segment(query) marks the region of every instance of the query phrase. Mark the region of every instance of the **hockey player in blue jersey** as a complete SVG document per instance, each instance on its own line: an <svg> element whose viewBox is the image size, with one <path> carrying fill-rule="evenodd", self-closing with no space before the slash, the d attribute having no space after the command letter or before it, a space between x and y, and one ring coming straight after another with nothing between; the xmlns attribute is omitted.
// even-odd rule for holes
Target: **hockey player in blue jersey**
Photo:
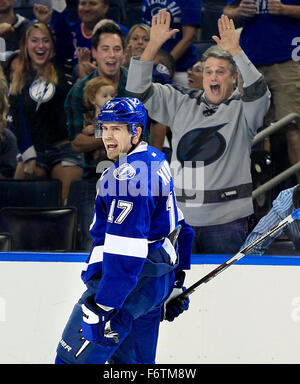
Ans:
<svg viewBox="0 0 300 384"><path fill-rule="evenodd" d="M193 235L191 227L185 223L182 214L177 207L173 187L173 182L169 166L164 154L142 141L142 136L147 120L146 110L141 102L135 98L115 98L106 103L101 110L98 118L99 130L109 159L114 162L102 173L97 188L93 221L90 228L90 232L93 239L93 248L82 271L82 279L88 288L75 306L63 333L57 349L56 363L83 364L94 364L98 363L151 364L155 363L155 358L159 325L163 318L171 321L190 306L188 298L181 302L166 305L167 299L176 292L183 292L184 270L189 269ZM181 225L177 243L171 238Z"/></svg>

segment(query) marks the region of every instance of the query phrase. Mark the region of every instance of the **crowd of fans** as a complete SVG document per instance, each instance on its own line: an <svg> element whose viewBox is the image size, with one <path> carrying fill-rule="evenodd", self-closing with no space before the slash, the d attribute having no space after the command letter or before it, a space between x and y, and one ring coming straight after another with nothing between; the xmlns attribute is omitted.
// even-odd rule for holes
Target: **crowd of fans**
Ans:
<svg viewBox="0 0 300 384"><path fill-rule="evenodd" d="M127 96L126 83L131 58L142 55L150 40L150 30L153 14L163 7L160 1L134 1L140 8L140 13L134 25L121 24L119 19L108 18L110 0L77 0L75 21L70 19L70 3L60 0L31 2L33 18L25 18L15 5L15 0L3 0L0 5L0 43L6 42L0 54L0 178L30 179L43 178L59 179L62 183L61 205L67 204L71 183L76 180L88 180L89 191L81 208L85 213L82 231L87 233L80 248L84 250L90 250L88 231L92 218L97 179L97 164L106 157L101 138L95 138L94 131L95 116L104 103L115 96ZM200 49L205 5L213 6L218 3L218 11L233 19L239 29L241 46L250 60L264 77L271 92L271 107L260 130L292 112L299 113L300 101L300 61L295 59L293 41L300 29L300 0L294 0L240 0L216 1L184 0L167 1L165 6L171 15L171 28L179 31L164 43L153 59L152 82L168 85L191 98L202 97L204 60ZM287 128L280 131L271 141L270 153L274 160L275 175L299 161L299 131L294 121ZM145 136L146 142L165 152L170 162L172 153L172 128L159 119L150 116ZM242 92L243 80L240 75L234 86ZM291 186L297 183L296 177L291 177L285 186ZM207 110L213 115L216 103L210 103ZM216 46L216 39L210 39L208 46ZM126 1L128 11L130 2Z"/></svg>

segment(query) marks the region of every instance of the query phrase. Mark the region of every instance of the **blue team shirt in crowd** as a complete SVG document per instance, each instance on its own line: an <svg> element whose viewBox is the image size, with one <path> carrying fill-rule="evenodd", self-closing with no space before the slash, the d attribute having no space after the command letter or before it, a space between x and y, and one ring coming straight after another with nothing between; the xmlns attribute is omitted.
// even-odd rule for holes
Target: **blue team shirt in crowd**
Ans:
<svg viewBox="0 0 300 384"><path fill-rule="evenodd" d="M92 36L86 37L82 30L82 22L69 22L68 17L68 13L66 9L62 12L58 12L54 10L52 16L51 25L56 37L56 53L59 64L63 65L66 59L72 59L75 66L78 62L78 56L80 51L84 48L92 49ZM126 36L128 32L128 28L120 24L116 23L120 28L124 36Z"/></svg>
<svg viewBox="0 0 300 384"><path fill-rule="evenodd" d="M166 9L171 15L171 29L179 29L180 32L177 33L162 46L162 48L169 52L175 47L182 38L182 26L187 25L194 25L200 27L201 21L202 0L143 0L142 9L142 22L151 26L152 16L156 15L160 9ZM180 59L176 63L176 71L181 71L185 72L188 68L192 67L199 59L199 55L195 46L191 45Z"/></svg>
<svg viewBox="0 0 300 384"><path fill-rule="evenodd" d="M241 46L249 58L255 66L268 65L293 59L297 56L297 45L299 45L300 29L300 19L282 15L273 15L268 13L268 7L267 0L256 0L258 3L258 15L250 18L244 18L242 24L243 28L240 39ZM281 0L282 4L300 6L300 0ZM228 0L228 5L238 2L237 0ZM300 60L300 53L298 53L299 58Z"/></svg>

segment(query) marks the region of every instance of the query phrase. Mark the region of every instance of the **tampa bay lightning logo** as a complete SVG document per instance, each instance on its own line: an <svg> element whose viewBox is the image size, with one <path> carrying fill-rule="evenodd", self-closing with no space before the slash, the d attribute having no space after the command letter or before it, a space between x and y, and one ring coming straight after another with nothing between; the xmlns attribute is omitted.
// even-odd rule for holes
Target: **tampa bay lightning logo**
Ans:
<svg viewBox="0 0 300 384"><path fill-rule="evenodd" d="M113 171L113 173L114 177L118 180L127 180L131 179L136 175L136 171L135 170L131 165L127 163L124 163L121 165Z"/></svg>
<svg viewBox="0 0 300 384"><path fill-rule="evenodd" d="M191 163L196 162L203 162L205 167L206 166L214 162L220 158L224 152L226 148L226 141L224 137L218 131L227 124L221 124L215 127L203 128L198 128L191 131L185 134L181 139L178 144L177 149L177 160L181 163L182 167L187 166L192 166ZM184 164L185 162L189 162L188 164Z"/></svg>
<svg viewBox="0 0 300 384"><path fill-rule="evenodd" d="M36 110L38 110L38 109L42 103L45 103L52 99L55 93L55 85L51 83L47 82L40 78L39 78L32 83L29 89L29 94L32 100L33 100L37 103Z"/></svg>

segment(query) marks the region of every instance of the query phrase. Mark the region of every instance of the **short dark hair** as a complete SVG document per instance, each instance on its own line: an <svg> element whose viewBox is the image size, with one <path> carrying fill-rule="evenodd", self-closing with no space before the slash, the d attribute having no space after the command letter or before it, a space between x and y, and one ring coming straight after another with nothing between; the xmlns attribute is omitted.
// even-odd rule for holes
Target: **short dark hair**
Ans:
<svg viewBox="0 0 300 384"><path fill-rule="evenodd" d="M229 52L224 50L218 46L216 45L212 45L214 46L209 47L203 54L201 58L202 66L202 71L204 68L206 60L210 57L227 60L229 63L229 68L231 75L233 75L238 72L238 69L236 64L232 56Z"/></svg>
<svg viewBox="0 0 300 384"><path fill-rule="evenodd" d="M120 37L123 49L125 48L125 40L124 35L122 31L115 23L107 22L97 29L94 34L91 43L93 48L97 49L101 35L105 33L113 34L117 34Z"/></svg>

